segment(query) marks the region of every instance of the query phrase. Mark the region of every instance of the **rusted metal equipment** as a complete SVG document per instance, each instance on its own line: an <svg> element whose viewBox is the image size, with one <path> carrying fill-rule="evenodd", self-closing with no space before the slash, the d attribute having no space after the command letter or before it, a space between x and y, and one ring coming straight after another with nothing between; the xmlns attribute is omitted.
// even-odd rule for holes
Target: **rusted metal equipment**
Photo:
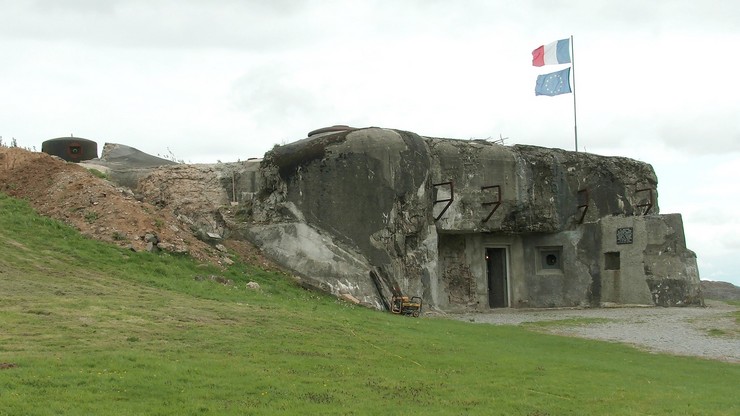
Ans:
<svg viewBox="0 0 740 416"><path fill-rule="evenodd" d="M577 191L577 196L579 204L577 208L582 211L579 219L577 224L582 224L585 218L588 208L590 200L590 195L588 190L589 189L585 188Z"/></svg>
<svg viewBox="0 0 740 416"><path fill-rule="evenodd" d="M654 197L652 188L644 188L635 190L635 194L643 192L648 192L649 194L646 202L636 205L636 208L646 208L642 214L643 215L647 215L650 211L654 204Z"/></svg>
<svg viewBox="0 0 740 416"><path fill-rule="evenodd" d="M417 296L410 297L406 296L393 296L392 299L390 311L395 314L400 314L406 316L410 316L417 317L421 314L423 301L421 297Z"/></svg>
<svg viewBox="0 0 740 416"><path fill-rule="evenodd" d="M482 220L483 223L487 222L494 214L501 204L502 200L502 193L500 185L491 185L487 186L482 186L480 191L484 191L490 189L495 189L496 193L497 199L492 201L482 203L483 206L493 206L491 210L487 216Z"/></svg>
<svg viewBox="0 0 740 416"><path fill-rule="evenodd" d="M435 221L438 221L454 201L454 185L452 181L443 182L434 184L431 185L436 189L441 186L449 186L450 197L443 199L435 199L432 205L436 205L437 203L446 202L446 204L440 213L435 217Z"/></svg>
<svg viewBox="0 0 740 416"><path fill-rule="evenodd" d="M393 277L378 269L370 270L370 276L378 291L379 298L387 310L394 314L417 317L422 313L422 307L423 303L421 297L417 296L410 297L404 296L399 286Z"/></svg>

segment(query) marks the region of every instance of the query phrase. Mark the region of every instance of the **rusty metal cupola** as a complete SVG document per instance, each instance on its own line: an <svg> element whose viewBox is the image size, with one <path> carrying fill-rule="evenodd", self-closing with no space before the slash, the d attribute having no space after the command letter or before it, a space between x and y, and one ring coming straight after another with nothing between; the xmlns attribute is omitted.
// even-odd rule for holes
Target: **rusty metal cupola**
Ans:
<svg viewBox="0 0 740 416"><path fill-rule="evenodd" d="M97 142L79 137L69 136L71 137L63 137L47 140L42 143L42 152L59 157L67 161L77 163L81 161L97 158Z"/></svg>

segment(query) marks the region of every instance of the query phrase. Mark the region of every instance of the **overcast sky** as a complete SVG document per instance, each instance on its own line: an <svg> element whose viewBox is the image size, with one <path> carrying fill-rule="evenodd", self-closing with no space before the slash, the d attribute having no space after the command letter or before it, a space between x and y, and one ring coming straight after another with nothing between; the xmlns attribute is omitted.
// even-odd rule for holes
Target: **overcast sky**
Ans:
<svg viewBox="0 0 740 416"><path fill-rule="evenodd" d="M42 141L71 134L91 140L126 144L152 154L169 155L190 162L234 161L261 156L273 146L304 138L309 130L336 124L398 128L428 136L466 139L508 137L507 144L531 144L573 150L573 94L536 98L534 90L536 75L557 70L562 66L531 67L531 51L538 46L573 35L578 116L579 148L592 153L632 157L652 164L658 174L661 213L682 212L689 247L697 252L702 279L740 282L740 83L737 76L740 60L740 3L736 0L581 0L540 1L446 0L305 1L291 0L0 0L0 135L7 144L14 137L20 146L40 148Z"/></svg>

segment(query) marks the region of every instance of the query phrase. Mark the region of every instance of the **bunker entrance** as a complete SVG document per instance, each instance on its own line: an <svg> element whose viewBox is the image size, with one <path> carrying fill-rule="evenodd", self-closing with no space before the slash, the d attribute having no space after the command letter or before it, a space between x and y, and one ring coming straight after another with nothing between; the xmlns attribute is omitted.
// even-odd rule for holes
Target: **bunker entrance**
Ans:
<svg viewBox="0 0 740 416"><path fill-rule="evenodd" d="M506 248L486 248L486 260L488 287L489 308L501 308L509 306L508 297L507 266L506 268Z"/></svg>

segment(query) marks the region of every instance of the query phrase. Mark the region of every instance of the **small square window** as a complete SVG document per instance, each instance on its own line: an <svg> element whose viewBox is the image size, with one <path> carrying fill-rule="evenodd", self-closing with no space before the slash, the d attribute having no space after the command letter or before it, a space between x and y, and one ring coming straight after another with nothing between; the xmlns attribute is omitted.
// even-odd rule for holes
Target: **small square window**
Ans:
<svg viewBox="0 0 740 416"><path fill-rule="evenodd" d="M620 252L608 252L604 254L604 266L605 270L620 270Z"/></svg>
<svg viewBox="0 0 740 416"><path fill-rule="evenodd" d="M538 249L537 268L538 273L541 271L546 273L550 271L557 272L562 272L562 247L543 247Z"/></svg>

